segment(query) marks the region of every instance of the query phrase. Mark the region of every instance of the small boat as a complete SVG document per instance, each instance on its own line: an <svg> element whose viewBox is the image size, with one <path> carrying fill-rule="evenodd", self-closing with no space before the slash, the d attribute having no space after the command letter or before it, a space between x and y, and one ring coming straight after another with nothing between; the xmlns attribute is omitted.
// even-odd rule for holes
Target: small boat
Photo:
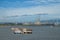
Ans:
<svg viewBox="0 0 60 40"><path fill-rule="evenodd" d="M11 30L12 30L14 34L21 34L23 32L18 28L11 28Z"/></svg>
<svg viewBox="0 0 60 40"><path fill-rule="evenodd" d="M12 30L14 34L32 34L32 29L22 28L11 28L11 30Z"/></svg>

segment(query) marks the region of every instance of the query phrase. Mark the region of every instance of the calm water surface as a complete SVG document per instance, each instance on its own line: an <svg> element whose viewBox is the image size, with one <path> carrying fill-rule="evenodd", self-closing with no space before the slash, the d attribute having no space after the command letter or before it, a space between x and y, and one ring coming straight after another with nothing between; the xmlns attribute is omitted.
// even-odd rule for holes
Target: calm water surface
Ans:
<svg viewBox="0 0 60 40"><path fill-rule="evenodd" d="M3 26L5 27L0 26L0 40L60 40L60 27L59 27L55 26L57 27L44 26ZM33 30L32 32L34 33L30 34L13 34L12 30L11 32L11 27L15 27L24 28L29 28Z"/></svg>

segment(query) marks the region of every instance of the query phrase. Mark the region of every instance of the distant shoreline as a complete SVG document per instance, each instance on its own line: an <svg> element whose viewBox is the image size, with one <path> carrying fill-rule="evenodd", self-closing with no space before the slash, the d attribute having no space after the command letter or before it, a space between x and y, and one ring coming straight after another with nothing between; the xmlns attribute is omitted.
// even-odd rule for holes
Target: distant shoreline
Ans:
<svg viewBox="0 0 60 40"><path fill-rule="evenodd" d="M36 25L21 25L11 24L13 25L9 24L0 24L0 26L60 26L60 25L54 25L48 24Z"/></svg>

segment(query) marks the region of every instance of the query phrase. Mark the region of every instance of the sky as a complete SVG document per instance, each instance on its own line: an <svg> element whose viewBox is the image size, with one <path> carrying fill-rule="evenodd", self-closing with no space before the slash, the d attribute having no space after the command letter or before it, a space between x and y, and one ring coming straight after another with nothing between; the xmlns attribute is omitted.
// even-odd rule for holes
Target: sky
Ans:
<svg viewBox="0 0 60 40"><path fill-rule="evenodd" d="M60 0L0 0L0 22L16 22L16 21L20 22L21 19L21 22L24 18L24 20L28 19L27 20L30 18L30 19L35 18L37 17L34 17L38 15L35 14L49 14L47 15L41 15L42 20L43 19L47 19L60 18ZM29 18L27 17L29 16L25 17L26 16L22 17L22 15L36 15L33 17L34 16L29 17Z"/></svg>

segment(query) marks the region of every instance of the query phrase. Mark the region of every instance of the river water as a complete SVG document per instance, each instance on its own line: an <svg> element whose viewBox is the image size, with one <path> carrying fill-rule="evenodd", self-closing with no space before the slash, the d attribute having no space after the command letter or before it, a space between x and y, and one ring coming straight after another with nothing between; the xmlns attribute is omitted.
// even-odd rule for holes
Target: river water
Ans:
<svg viewBox="0 0 60 40"><path fill-rule="evenodd" d="M53 27L49 26L0 26L0 40L60 40L60 27L58 26ZM14 34L11 29L13 27L24 28L28 28L32 29L32 34Z"/></svg>

